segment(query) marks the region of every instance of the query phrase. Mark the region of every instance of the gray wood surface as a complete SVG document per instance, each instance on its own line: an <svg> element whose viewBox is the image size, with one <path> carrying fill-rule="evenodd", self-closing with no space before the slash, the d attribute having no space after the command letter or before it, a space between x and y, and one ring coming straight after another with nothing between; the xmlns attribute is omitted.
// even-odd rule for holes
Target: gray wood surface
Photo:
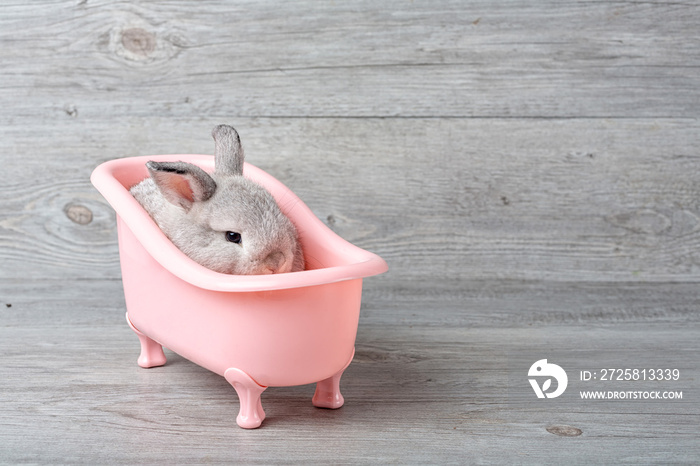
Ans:
<svg viewBox="0 0 700 466"><path fill-rule="evenodd" d="M290 2L71 1L0 3L0 463L64 464L308 463L505 464L696 464L700 459L700 320L699 315L700 245L700 2L414 1ZM138 341L126 324L113 211L87 180L95 165L117 157L172 153L213 153L210 129L221 122L238 128L249 160L284 182L341 236L386 258L391 271L366 281L355 359L341 382L347 405L335 412L312 407L313 386L270 388L262 396L268 418L257 431L244 431L234 424L239 402L228 382L168 351L169 364L148 371L137 367ZM566 368L570 386L560 399L538 400L526 380L530 364L545 358ZM580 371L607 368L677 368L681 379L667 382L580 381ZM580 390L683 391L681 400L581 400Z"/></svg>

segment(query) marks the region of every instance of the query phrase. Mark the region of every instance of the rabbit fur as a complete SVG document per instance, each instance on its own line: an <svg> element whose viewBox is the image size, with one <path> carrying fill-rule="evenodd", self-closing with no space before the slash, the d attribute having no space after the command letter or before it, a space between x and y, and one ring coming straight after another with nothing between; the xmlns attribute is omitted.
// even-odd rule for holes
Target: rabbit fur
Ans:
<svg viewBox="0 0 700 466"><path fill-rule="evenodd" d="M232 126L220 125L211 131L215 142L215 172L210 175L197 166L183 162L157 162L149 161L146 165L151 176L131 188L131 192L169 239L184 253L199 264L221 273L247 275L293 272L304 270L304 259L295 226L281 211L271 194L263 187L243 176L244 155L238 134Z"/></svg>

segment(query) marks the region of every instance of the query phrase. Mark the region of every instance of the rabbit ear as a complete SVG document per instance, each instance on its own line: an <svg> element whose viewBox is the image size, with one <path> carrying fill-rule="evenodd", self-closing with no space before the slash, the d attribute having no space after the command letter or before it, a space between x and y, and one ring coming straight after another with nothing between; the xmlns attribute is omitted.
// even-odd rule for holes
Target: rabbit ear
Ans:
<svg viewBox="0 0 700 466"><path fill-rule="evenodd" d="M243 171L244 155L239 136L233 127L226 125L218 125L213 129L212 133L215 143L215 167L216 173L224 175L242 175Z"/></svg>
<svg viewBox="0 0 700 466"><path fill-rule="evenodd" d="M171 203L181 207L188 211L195 202L204 201L210 198L216 190L216 183L206 172L197 166L183 162L157 162L149 161L146 165L157 187L166 199Z"/></svg>

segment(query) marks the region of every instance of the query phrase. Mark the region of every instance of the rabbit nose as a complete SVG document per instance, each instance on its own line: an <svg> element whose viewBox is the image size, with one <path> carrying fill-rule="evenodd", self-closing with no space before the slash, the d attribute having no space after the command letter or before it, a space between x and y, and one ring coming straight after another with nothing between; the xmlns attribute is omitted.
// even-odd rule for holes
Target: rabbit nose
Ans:
<svg viewBox="0 0 700 466"><path fill-rule="evenodd" d="M283 266L285 261L285 257L283 253L279 251L277 251L270 254L265 258L264 263L267 268L273 273L277 273Z"/></svg>

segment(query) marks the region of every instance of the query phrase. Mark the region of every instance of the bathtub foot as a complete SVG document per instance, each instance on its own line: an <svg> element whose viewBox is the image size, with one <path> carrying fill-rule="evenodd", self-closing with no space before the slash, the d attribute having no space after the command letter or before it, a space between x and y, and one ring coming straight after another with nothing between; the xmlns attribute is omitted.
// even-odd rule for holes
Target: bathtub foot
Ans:
<svg viewBox="0 0 700 466"><path fill-rule="evenodd" d="M140 341L141 347L141 352L138 361L138 365L143 368L150 368L164 365L166 362L166 357L163 351L162 346L136 329L130 321L127 313L126 318L127 322L132 330L135 332Z"/></svg>
<svg viewBox="0 0 700 466"><path fill-rule="evenodd" d="M234 388L238 394L240 405L240 409L237 418L237 424L243 428L250 429L259 427L265 418L265 413L262 407L261 400L261 394L268 387L260 385L251 378L248 374L241 370L236 368L230 368L226 370L224 375L226 379Z"/></svg>
<svg viewBox="0 0 700 466"><path fill-rule="evenodd" d="M312 399L313 405L320 408L336 409L342 407L344 403L344 399L340 391L339 384L341 376L352 360L354 356L354 347L353 349L353 353L345 366L333 376L321 381L317 382L315 393Z"/></svg>

